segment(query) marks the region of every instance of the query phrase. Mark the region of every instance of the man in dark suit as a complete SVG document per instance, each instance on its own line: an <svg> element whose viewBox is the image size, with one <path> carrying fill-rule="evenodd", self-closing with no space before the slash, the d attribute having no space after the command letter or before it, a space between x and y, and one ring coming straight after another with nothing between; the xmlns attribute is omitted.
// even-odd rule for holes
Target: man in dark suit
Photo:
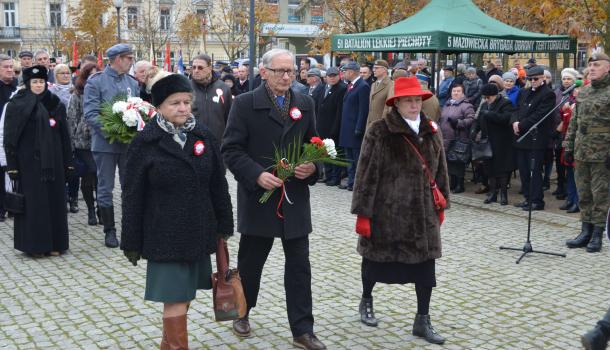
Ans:
<svg viewBox="0 0 610 350"><path fill-rule="evenodd" d="M308 94L314 101L316 109L317 110L321 101L324 96L325 87L321 79L321 71L317 68L312 68L308 70L307 76Z"/></svg>
<svg viewBox="0 0 610 350"><path fill-rule="evenodd" d="M12 58L4 54L0 54L0 113L2 113L5 105L9 100L14 91L17 89L17 80L15 77L15 73ZM6 159L2 159L0 162L4 164L0 168L0 222L5 221L4 197L5 195L5 167ZM3 132L4 120L0 120L1 124L0 129L1 136L3 136ZM4 153L2 150L2 156Z"/></svg>
<svg viewBox="0 0 610 350"><path fill-rule="evenodd" d="M347 91L344 98L344 106L342 112L339 145L345 149L346 157L350 162L348 169L348 182L346 186L338 186L343 189L352 190L361 146L365 130L369 108L370 86L359 76L360 67L357 62L349 62L343 67L344 71L344 77L348 82Z"/></svg>
<svg viewBox="0 0 610 350"><path fill-rule="evenodd" d="M517 150L517 158L523 193L526 201L514 205L528 211L530 203L533 210L544 210L542 182L542 163L544 159L544 154L552 133L553 119L550 117L537 127L537 131L531 133L521 142L514 142ZM531 83L531 88L522 90L520 94L518 104L519 110L511 120L514 134L519 138L531 129L533 125L539 121L555 106L555 94L545 83L543 67L533 66L527 70L527 78ZM531 159L534 159L533 172L530 177L531 165ZM530 193L530 180L532 184L532 193Z"/></svg>
<svg viewBox="0 0 610 350"><path fill-rule="evenodd" d="M316 124L319 135L322 139L330 138L337 144L339 140L339 133L344 96L347 89L345 84L341 81L338 68L334 67L330 67L327 71L327 83L324 87L323 92L323 96L317 110L316 117ZM328 164L324 164L325 173L327 186L336 186L340 184L340 175L341 167Z"/></svg>
<svg viewBox="0 0 610 350"><path fill-rule="evenodd" d="M309 235L312 231L309 186L317 182L316 167L312 162L295 167L295 176L284 182L266 169L274 165L273 157L276 147L286 149L290 143L297 142L298 149L315 134L315 115L314 102L310 97L293 91L290 86L295 73L294 56L287 50L273 49L263 55L261 74L264 81L256 90L236 96L231 109L221 149L225 163L238 181L237 218L238 230L241 234L238 256L238 265L248 308L247 316L233 322L233 330L236 335L247 338L250 334L249 313L256 306L263 266L276 238L281 238L286 262L284 283L288 316L294 345L306 349L318 350L327 348L315 337L313 330L314 319L312 312L311 274L309 258ZM267 202L260 204L259 199L264 191L274 189L274 193ZM287 204L284 193L291 199L292 204Z"/></svg>

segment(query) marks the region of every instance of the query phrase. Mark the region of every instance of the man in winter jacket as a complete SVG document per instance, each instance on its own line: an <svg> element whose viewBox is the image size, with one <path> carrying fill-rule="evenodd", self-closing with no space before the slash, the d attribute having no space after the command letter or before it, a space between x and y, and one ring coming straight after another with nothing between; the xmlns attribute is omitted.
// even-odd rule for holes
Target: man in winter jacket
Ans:
<svg viewBox="0 0 610 350"><path fill-rule="evenodd" d="M4 107L17 87L17 79L15 79L15 73L13 67L13 62L12 58L4 54L0 54L0 113L4 114ZM4 184L5 182L5 169L6 161L4 158L0 170L0 223L5 220L4 200L5 188ZM3 132L3 126L4 120L1 120L2 124L0 127ZM1 141L0 145L2 145Z"/></svg>
<svg viewBox="0 0 610 350"><path fill-rule="evenodd" d="M542 175L542 165L546 148L552 134L553 119L549 117L523 140L514 144L517 149L517 158L523 193L526 201L514 205L528 211L530 203L533 210L544 210ZM555 94L546 84L544 78L544 69L538 65L528 69L527 76L531 83L531 88L523 91L519 96L518 111L511 120L512 127L516 138L523 136L553 108L555 103ZM532 184L532 193L530 193L530 180ZM531 163L534 158L534 165L532 170Z"/></svg>
<svg viewBox="0 0 610 350"><path fill-rule="evenodd" d="M217 78L212 72L212 58L204 53L195 57L192 64L192 79L193 95L192 112L198 121L207 127L220 143L224 132L232 101L231 89L222 81Z"/></svg>

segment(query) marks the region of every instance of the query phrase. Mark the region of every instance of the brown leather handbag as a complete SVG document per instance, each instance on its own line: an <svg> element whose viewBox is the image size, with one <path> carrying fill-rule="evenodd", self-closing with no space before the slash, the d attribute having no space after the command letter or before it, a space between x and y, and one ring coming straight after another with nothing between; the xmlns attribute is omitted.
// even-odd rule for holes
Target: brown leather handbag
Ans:
<svg viewBox="0 0 610 350"><path fill-rule="evenodd" d="M247 311L247 307L238 269L229 269L229 256L226 242L222 238L218 238L217 245L216 258L217 272L212 273L213 297L213 304L215 317L216 321L227 321L245 317Z"/></svg>

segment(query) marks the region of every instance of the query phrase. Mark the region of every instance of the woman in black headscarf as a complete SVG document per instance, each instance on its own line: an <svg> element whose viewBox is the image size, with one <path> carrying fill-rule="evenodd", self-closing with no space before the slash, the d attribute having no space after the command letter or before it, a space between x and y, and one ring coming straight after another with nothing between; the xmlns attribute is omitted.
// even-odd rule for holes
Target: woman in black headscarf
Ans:
<svg viewBox="0 0 610 350"><path fill-rule="evenodd" d="M41 257L45 254L59 255L68 249L68 235L67 214L65 202L65 180L67 171L73 171L71 143L66 118L66 110L60 99L47 90L47 69L39 65L23 70L24 89L18 91L6 105L4 144L7 158L7 172L12 180L16 181L25 198L25 213L15 215L14 232L14 248L35 257Z"/></svg>

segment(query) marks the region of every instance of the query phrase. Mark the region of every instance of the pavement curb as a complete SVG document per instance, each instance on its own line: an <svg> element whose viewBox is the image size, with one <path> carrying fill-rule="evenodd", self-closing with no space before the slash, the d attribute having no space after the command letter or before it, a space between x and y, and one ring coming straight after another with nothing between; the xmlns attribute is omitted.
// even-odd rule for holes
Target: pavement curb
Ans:
<svg viewBox="0 0 610 350"><path fill-rule="evenodd" d="M519 208L515 208L512 204L502 206L498 203L484 204L482 200L461 195L450 195L450 202L483 210L506 214L521 217L527 220L528 212L524 211ZM576 229L580 228L581 224L579 219L570 216L557 214L543 211L532 211L532 220L548 224L567 227Z"/></svg>

